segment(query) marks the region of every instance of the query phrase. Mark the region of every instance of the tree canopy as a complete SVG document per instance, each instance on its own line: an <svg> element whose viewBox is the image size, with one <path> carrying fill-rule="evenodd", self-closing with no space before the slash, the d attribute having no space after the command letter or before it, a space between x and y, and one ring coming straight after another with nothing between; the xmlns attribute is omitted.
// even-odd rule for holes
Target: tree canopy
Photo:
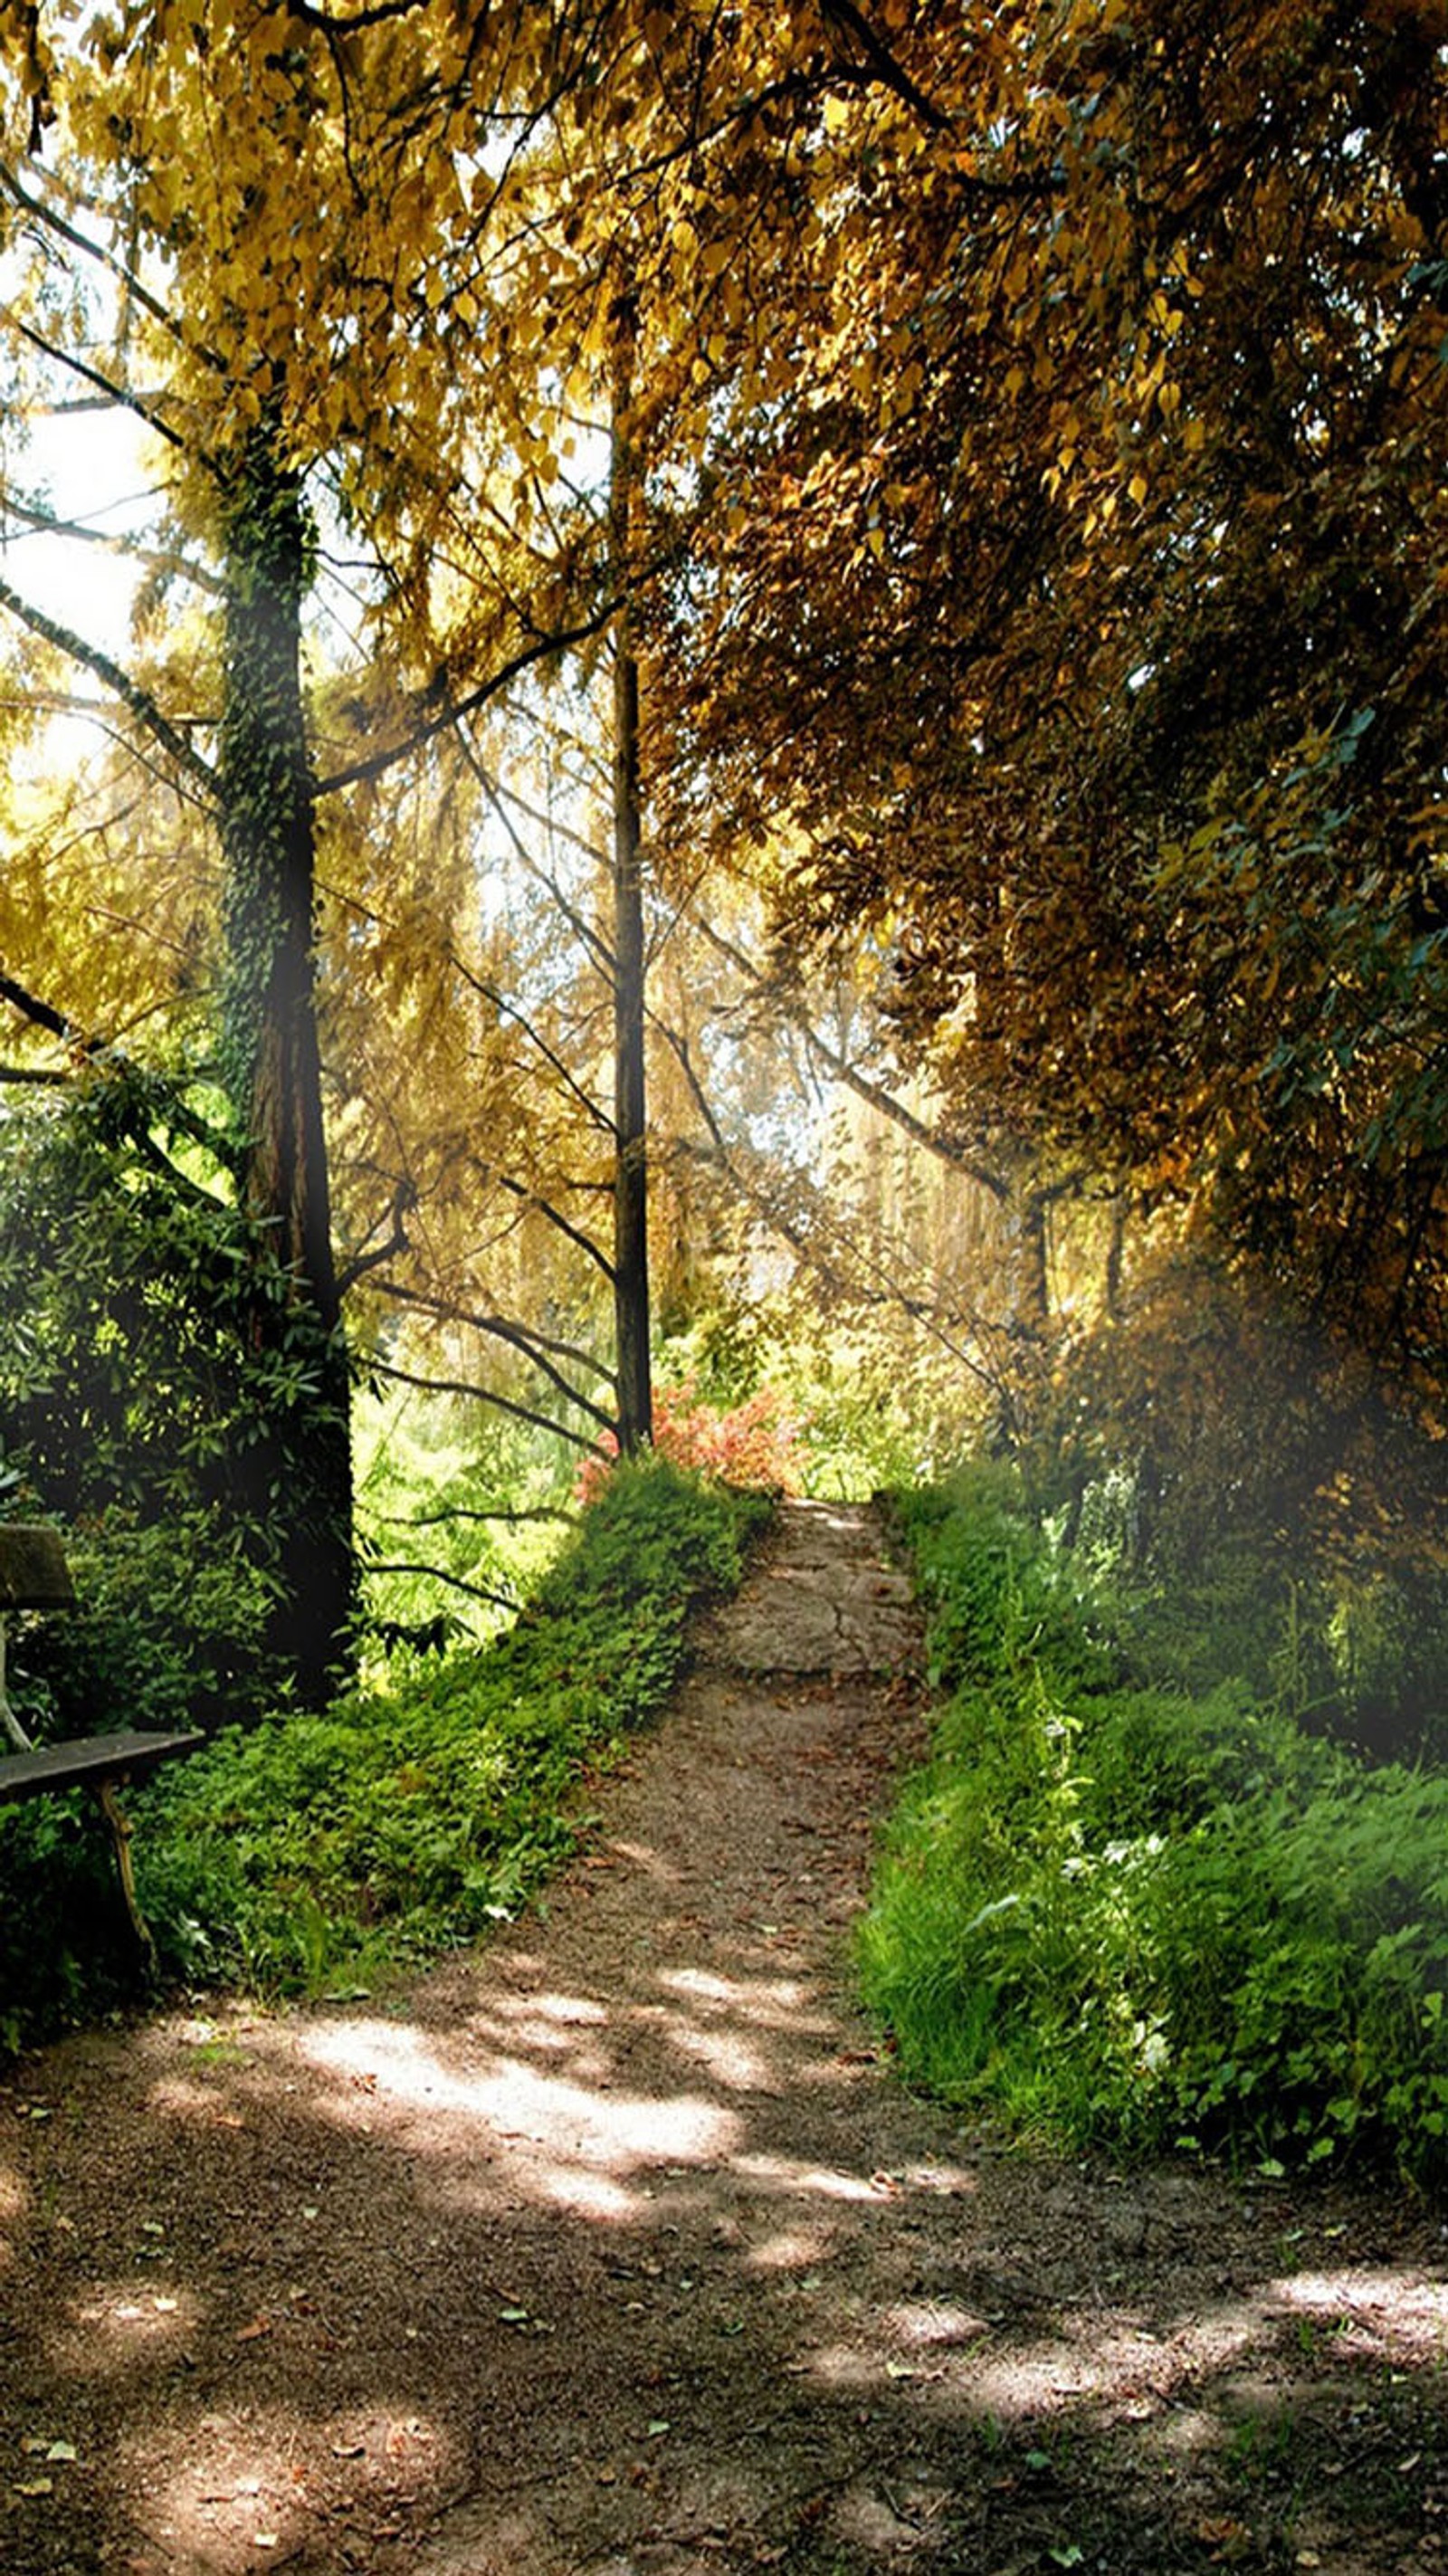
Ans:
<svg viewBox="0 0 1448 2576"><path fill-rule="evenodd" d="M147 556L128 647L0 588L13 643L3 952L32 1127L44 1084L126 1060L168 1084L165 1119L129 1106L131 1151L260 1230L248 1350L313 1338L311 1468L253 1441L257 1503L290 1493L297 1527L272 1569L333 1650L352 1596L349 1373L470 1386L577 1445L647 1426L641 1180L647 1165L657 1285L681 1315L785 1260L851 1311L933 1339L1014 1438L1040 1384L1051 1306L1078 1277L1092 1313L1117 1297L1124 1224L1196 1229L1233 1264L1266 1269L1439 1432L1445 1272L1443 621L1448 18L1424 0L1339 8L811 0L724 9L540 0L484 12L424 1L154 0L121 15L3 22L7 400L18 434L39 405L118 403L144 424L155 488L129 534ZM104 706L111 747L63 781L47 712L79 673ZM952 1271L926 1182L883 1182L885 1130L950 1182L969 1278ZM28 525L49 512L19 446L4 503Z"/></svg>

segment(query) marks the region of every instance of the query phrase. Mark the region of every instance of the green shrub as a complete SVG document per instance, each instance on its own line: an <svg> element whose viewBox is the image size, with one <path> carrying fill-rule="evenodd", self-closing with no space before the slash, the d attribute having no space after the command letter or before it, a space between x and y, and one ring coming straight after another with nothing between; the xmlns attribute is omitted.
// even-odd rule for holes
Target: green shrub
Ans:
<svg viewBox="0 0 1448 2576"><path fill-rule="evenodd" d="M293 1991L380 1970L472 1936L518 1907L577 1834L586 1771L663 1702L681 1666L690 1607L738 1582L744 1545L766 1511L654 1459L620 1470L566 1545L527 1612L493 1644L401 1660L392 1688L347 1694L322 1715L286 1712L247 1730L231 1728L134 1797L139 1891L167 1973ZM69 1798L0 1816L0 1987L10 2042L112 1990L105 1941L116 1933L116 1900L98 1876L105 1845Z"/></svg>
<svg viewBox="0 0 1448 2576"><path fill-rule="evenodd" d="M1368 1769L1342 1746L1305 1733L1285 1707L1228 1678L1195 1694L1134 1678L1105 1587L1084 1587L1070 1561L991 1478L908 1514L920 1554L944 1701L934 1762L908 1788L890 1836L860 1947L866 1997L892 2027L906 2075L954 2095L988 2097L1012 2118L1082 2143L1192 2143L1279 2163L1319 2161L1364 2143L1424 2180L1448 2177L1448 1779L1396 1766Z"/></svg>
<svg viewBox="0 0 1448 2576"><path fill-rule="evenodd" d="M32 1666L59 1708L85 1710L85 1725L114 1702L145 1723L188 1714L210 1723L266 1705L288 1635L288 1562L313 1476L319 1425L336 1434L348 1390L336 1343L306 1311L265 1227L238 1204L239 1147L210 1124L206 1088L108 1061L53 1099L0 1108L0 1483L6 1515L61 1523L74 1546L82 1608L76 1622L49 1622L36 1639Z"/></svg>
<svg viewBox="0 0 1448 2576"><path fill-rule="evenodd" d="M270 1586L237 1534L214 1511L180 1511L163 1526L148 1525L134 1512L120 1507L63 1534L77 1595L74 1609L40 1614L16 1623L13 1700L29 1731L43 1740L136 1725L157 1728L220 1724L253 1708L271 1599Z"/></svg>

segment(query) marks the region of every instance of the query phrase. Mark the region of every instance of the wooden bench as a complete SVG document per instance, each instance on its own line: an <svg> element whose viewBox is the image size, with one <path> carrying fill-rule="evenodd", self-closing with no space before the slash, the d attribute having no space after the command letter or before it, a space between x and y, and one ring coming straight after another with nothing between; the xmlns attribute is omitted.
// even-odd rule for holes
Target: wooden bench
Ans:
<svg viewBox="0 0 1448 2576"><path fill-rule="evenodd" d="M9 1613L24 1609L57 1609L74 1606L74 1587L58 1533L39 1525L0 1524L0 1730L13 1749L0 1753L0 1804L83 1785L93 1792L110 1831L124 1903L144 1957L154 1964L155 1946L137 1899L130 1850L133 1828L120 1809L117 1792L122 1783L205 1741L200 1731L121 1730L35 1746L10 1706L5 1677L6 1623Z"/></svg>

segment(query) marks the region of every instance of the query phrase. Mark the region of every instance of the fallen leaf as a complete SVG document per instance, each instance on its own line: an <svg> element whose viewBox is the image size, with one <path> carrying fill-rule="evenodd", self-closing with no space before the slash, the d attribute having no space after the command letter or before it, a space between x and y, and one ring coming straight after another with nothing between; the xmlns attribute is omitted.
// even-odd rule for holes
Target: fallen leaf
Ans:
<svg viewBox="0 0 1448 2576"><path fill-rule="evenodd" d="M49 2476L35 2479L17 2482L11 2490L15 2495L26 2498L42 2498L54 2492L54 2482Z"/></svg>
<svg viewBox="0 0 1448 2576"><path fill-rule="evenodd" d="M1214 2558L1230 2562L1242 2556L1251 2544L1251 2532L1245 2524L1231 2516L1207 2519L1198 2526L1197 2537L1214 2548Z"/></svg>

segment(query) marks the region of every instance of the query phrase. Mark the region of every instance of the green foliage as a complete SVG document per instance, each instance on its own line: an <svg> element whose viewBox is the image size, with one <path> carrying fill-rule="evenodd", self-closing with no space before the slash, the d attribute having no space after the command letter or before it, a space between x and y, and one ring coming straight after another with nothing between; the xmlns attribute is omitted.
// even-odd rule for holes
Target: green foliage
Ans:
<svg viewBox="0 0 1448 2576"><path fill-rule="evenodd" d="M789 1469L806 1493L825 1498L855 1497L906 1486L945 1469L976 1427L971 1403L962 1399L959 1365L953 1355L923 1338L898 1314L884 1330L820 1312L816 1283L796 1286L797 1311L792 1316L776 1307L715 1307L666 1339L660 1365L663 1376L689 1381L709 1403L730 1408L746 1404L767 1388L798 1433Z"/></svg>
<svg viewBox="0 0 1448 2576"><path fill-rule="evenodd" d="M1229 1674L1174 1688L1141 1669L1151 1630L1121 1638L1123 1604L1032 1521L994 1472L913 1506L905 1514L930 1598L938 1680L946 1692L933 1763L911 1783L895 1822L860 1947L867 1996L894 2028L906 2074L951 2093L989 2096L1015 2119L1085 2143L1198 2144L1273 2163L1320 2162L1361 2141L1424 2180L1448 2177L1448 1778L1392 1764L1370 1771L1345 1746L1304 1733L1288 1706Z"/></svg>
<svg viewBox="0 0 1448 2576"><path fill-rule="evenodd" d="M1036 1421L1025 1462L1034 1500L1079 1570L1130 1590L1134 1663L1153 1677L1195 1693L1230 1672L1291 1713L1386 1755L1409 1756L1437 1740L1448 1703L1448 1535L1443 1522L1442 1448L1386 1403L1382 1383L1351 1353L1225 1264L1175 1248L1147 1258L1118 1314L1084 1329L1058 1353L1050 1399Z"/></svg>
<svg viewBox="0 0 1448 2576"><path fill-rule="evenodd" d="M518 1603L533 1593L572 1518L567 1469L555 1440L500 1416L479 1421L479 1408L459 1399L408 1391L377 1400L359 1399L355 1420L357 1522L362 1582L362 1651L370 1665L389 1639L486 1640L506 1623Z"/></svg>
<svg viewBox="0 0 1448 2576"><path fill-rule="evenodd" d="M471 1937L516 1910L571 1844L583 1818L584 1775L662 1704L680 1668L690 1607L737 1584L745 1545L769 1507L733 1498L660 1460L621 1467L549 1571L528 1610L494 1643L396 1660L390 1688L349 1693L321 1715L289 1711L247 1731L234 1727L134 1797L138 1887L167 1972L291 1991L367 1974ZM0 1985L9 2040L110 1991L118 1901L103 1885L104 1843L70 1798L0 1815Z"/></svg>
<svg viewBox="0 0 1448 2576"><path fill-rule="evenodd" d="M0 1121L0 1411L13 1478L7 1508L66 1523L84 1606L78 1622L47 1621L29 1650L44 1693L91 1728L118 1711L140 1723L244 1716L272 1684L265 1649L300 1472L336 1367L260 1231L233 1202L224 1136L198 1144L199 1119L176 1088L130 1071L104 1072L64 1101Z"/></svg>
<svg viewBox="0 0 1448 2576"><path fill-rule="evenodd" d="M67 1537L67 1554L76 1585L76 1608L16 1621L12 1699L28 1731L43 1741L136 1724L159 1728L223 1722L250 1709L263 1659L272 1592L263 1573L248 1560L243 1534L205 1512L179 1513L164 1526L149 1525L119 1506Z"/></svg>

